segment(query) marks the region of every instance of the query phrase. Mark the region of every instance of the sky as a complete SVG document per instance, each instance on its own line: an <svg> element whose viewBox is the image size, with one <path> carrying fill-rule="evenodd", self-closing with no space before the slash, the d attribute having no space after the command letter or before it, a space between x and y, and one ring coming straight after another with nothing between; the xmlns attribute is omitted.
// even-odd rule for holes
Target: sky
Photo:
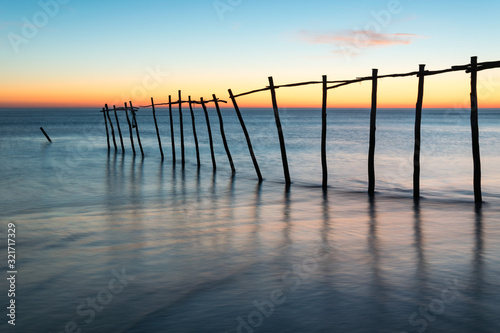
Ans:
<svg viewBox="0 0 500 333"><path fill-rule="evenodd" d="M344 80L371 75L372 69L377 67L380 75L416 71L419 64L426 64L426 69L436 70L469 63L471 56L478 56L478 62L500 60L500 44L496 35L499 25L500 2L496 0L455 1L393 0L354 0L346 1L324 0L295 1L233 0L193 0L189 1L149 0L138 1L122 0L68 0L12 1L0 0L0 107L101 107L105 104L121 106L131 100L137 106L150 104L152 96L156 103L167 102L169 94L176 100L180 89L184 97L211 99L212 94L227 101L229 87L235 94L266 87L271 75L276 85L305 81L320 81L324 74L331 80ZM470 84L469 74L459 72L426 78L424 107L468 107ZM381 79L379 83L379 107L414 107L416 101L417 77ZM371 83L367 82L331 90L328 95L329 107L366 107L370 105ZM286 107L318 107L321 103L321 84L305 87L277 89L278 105ZM500 107L500 69L479 72L479 107ZM268 91L237 99L241 107L270 107L272 102Z"/></svg>

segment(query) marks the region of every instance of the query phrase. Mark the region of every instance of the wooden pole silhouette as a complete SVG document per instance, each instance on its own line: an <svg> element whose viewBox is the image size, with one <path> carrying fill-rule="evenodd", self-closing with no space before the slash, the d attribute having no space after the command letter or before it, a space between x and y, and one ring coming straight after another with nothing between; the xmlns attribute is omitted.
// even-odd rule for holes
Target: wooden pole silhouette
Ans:
<svg viewBox="0 0 500 333"><path fill-rule="evenodd" d="M210 123L209 117L206 105L202 97L200 100L202 107L204 111L206 121L207 125L209 140L211 152L212 163L214 171L216 170L216 163L214 150L213 141Z"/></svg>
<svg viewBox="0 0 500 333"><path fill-rule="evenodd" d="M196 129L195 121L195 117L193 109L192 104L191 96L188 97L190 111L192 120L192 125L194 138L196 150L197 165L199 169L201 165L200 159L200 155L199 146Z"/></svg>
<svg viewBox="0 0 500 333"><path fill-rule="evenodd" d="M171 137L172 155L174 166L176 162L175 142L174 129L173 123L172 104L171 95L169 95L169 113L170 123Z"/></svg>
<svg viewBox="0 0 500 333"><path fill-rule="evenodd" d="M476 204L482 204L481 176L481 168L480 153L479 136L478 113L477 79L477 72L478 68L477 63L477 57L471 57L471 96L470 94L471 101L471 121L472 143L473 160L474 168L474 198Z"/></svg>
<svg viewBox="0 0 500 333"><path fill-rule="evenodd" d="M156 115L155 106L154 101L152 96L151 98L152 108L154 121L157 135L158 142L162 160L164 159L164 155L162 147L161 139L159 131L158 126Z"/></svg>
<svg viewBox="0 0 500 333"><path fill-rule="evenodd" d="M373 195L375 191L375 167L374 160L375 156L376 134L376 124L377 102L378 73L378 69L372 69L372 94L371 105L370 128L369 156L368 159L368 174L369 182L368 191L369 195Z"/></svg>
<svg viewBox="0 0 500 333"><path fill-rule="evenodd" d="M133 110L133 105L131 101L129 101L130 107L132 111L133 121L135 125L137 138L138 142L141 152L142 157L144 158L144 153L141 141L139 132L139 128L135 113L134 108Z"/></svg>
<svg viewBox="0 0 500 333"><path fill-rule="evenodd" d="M231 169L233 174L236 172L231 154L228 145L226 137L224 130L224 124L219 105L217 98L215 94L213 94L213 97L215 105L219 120L221 137L222 137L224 147L230 164Z"/></svg>
<svg viewBox="0 0 500 333"><path fill-rule="evenodd" d="M271 93L272 101L277 129L280 143L281 154L284 173L284 175L287 186L289 186L291 183L287 157L286 151L285 142L282 129L279 113L276 97L276 93L273 78L269 77L269 81Z"/></svg>
<svg viewBox="0 0 500 333"><path fill-rule="evenodd" d="M324 75L322 85L323 94L322 99L322 130L321 147L322 169L323 174L322 185L323 189L326 189L328 184L328 179L327 156L326 142L327 138L327 77L328 76Z"/></svg>
<svg viewBox="0 0 500 333"><path fill-rule="evenodd" d="M106 112L107 117L110 125L113 141L113 142L115 149L116 150L117 150L117 146L115 136L114 127L111 120L109 113L109 109L107 104L105 104Z"/></svg>
<svg viewBox="0 0 500 333"><path fill-rule="evenodd" d="M110 143L109 132L107 123L107 119L106 115L105 110L106 109L102 108L103 118L104 116L106 130L107 140L108 152L110 149Z"/></svg>
<svg viewBox="0 0 500 333"><path fill-rule="evenodd" d="M185 154L184 135L183 119L182 110L182 105L181 92L179 89L178 93L179 99L179 110L180 124L181 144L182 165L183 169L185 166Z"/></svg>
<svg viewBox="0 0 500 333"><path fill-rule="evenodd" d="M245 124L242 116L231 89L228 90L231 99L233 103L235 110L244 133L249 151L254 165L255 170L257 174L260 183L261 181L262 183L263 178L261 174L259 166L253 150L253 148L250 137Z"/></svg>
<svg viewBox="0 0 500 333"><path fill-rule="evenodd" d="M133 134L131 122L128 113L128 107L126 102L124 103L125 107L125 110L127 122L128 124L130 137L131 145L134 157L136 154L135 147L133 138Z"/></svg>
<svg viewBox="0 0 500 333"><path fill-rule="evenodd" d="M415 132L414 161L413 188L413 197L415 201L418 201L420 197L420 162L421 140L421 125L423 102L424 91L425 69L425 65L419 65L419 72L418 77L419 79L415 121Z"/></svg>
<svg viewBox="0 0 500 333"><path fill-rule="evenodd" d="M117 127L119 134L122 151L122 154L126 152L125 151L123 139L120 125L116 110L116 106L114 105L113 104L113 109L117 125Z"/></svg>
<svg viewBox="0 0 500 333"><path fill-rule="evenodd" d="M51 144L52 142L52 141L48 135L43 128L44 127L40 127L40 129L46 138Z"/></svg>

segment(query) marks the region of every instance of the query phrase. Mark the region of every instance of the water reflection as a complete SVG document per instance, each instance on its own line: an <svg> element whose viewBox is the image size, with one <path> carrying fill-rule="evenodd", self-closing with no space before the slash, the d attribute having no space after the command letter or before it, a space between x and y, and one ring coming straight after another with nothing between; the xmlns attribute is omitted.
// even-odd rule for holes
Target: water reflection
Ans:
<svg viewBox="0 0 500 333"><path fill-rule="evenodd" d="M425 241L422 229L422 225L421 210L419 202L415 202L413 207L414 217L414 246L416 254L416 279L415 279L417 290L417 298L420 303L425 303L426 299L425 291L427 290L428 272L428 267L425 255L424 249L424 245Z"/></svg>

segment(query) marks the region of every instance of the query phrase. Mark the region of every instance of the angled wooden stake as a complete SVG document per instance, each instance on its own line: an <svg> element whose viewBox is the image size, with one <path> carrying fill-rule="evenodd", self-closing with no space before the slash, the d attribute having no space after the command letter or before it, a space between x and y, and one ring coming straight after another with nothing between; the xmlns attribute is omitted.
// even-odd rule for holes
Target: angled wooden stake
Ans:
<svg viewBox="0 0 500 333"><path fill-rule="evenodd" d="M213 97L215 105L219 120L221 136L223 141L223 143L230 165L233 174L236 172L231 154L228 145L226 137L224 130L224 125L222 116L217 98L215 94L213 94Z"/></svg>
<svg viewBox="0 0 500 333"><path fill-rule="evenodd" d="M195 144L196 152L197 163L197 167L200 168L201 166L200 157L199 144L197 136L195 121L195 117L193 108L192 103L191 96L189 96L188 99L190 111L191 115L193 132Z"/></svg>
<svg viewBox="0 0 500 333"><path fill-rule="evenodd" d="M211 152L212 163L214 171L216 170L216 161L215 157L213 141L210 123L208 112L206 105L202 97L200 100L202 107L204 111L206 121L207 125L209 140Z"/></svg>
<svg viewBox="0 0 500 333"><path fill-rule="evenodd" d="M157 138L161 155L162 161L164 158L164 154L163 152L161 140L157 122L155 106L154 101L152 96L151 98L152 108L154 121L157 135Z"/></svg>
<svg viewBox="0 0 500 333"><path fill-rule="evenodd" d="M236 101L231 89L228 90L231 99L232 101L237 115L241 126L245 136L247 144L253 163L256 172L260 183L261 181L262 183L263 178L261 174L259 166L253 150L253 148L250 137L245 124L239 108Z"/></svg>
<svg viewBox="0 0 500 333"><path fill-rule="evenodd" d="M269 82L274 112L277 129L279 138L281 153L283 167L285 180L287 186L291 185L291 180L290 176L285 143L282 129L276 97L276 93L275 88L272 77L269 77Z"/></svg>

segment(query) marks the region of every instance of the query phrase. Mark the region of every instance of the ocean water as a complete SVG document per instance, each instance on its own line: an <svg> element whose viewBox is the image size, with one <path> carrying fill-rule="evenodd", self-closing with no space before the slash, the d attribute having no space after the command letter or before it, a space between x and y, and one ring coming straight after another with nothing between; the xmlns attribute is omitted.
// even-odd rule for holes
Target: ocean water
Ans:
<svg viewBox="0 0 500 333"><path fill-rule="evenodd" d="M172 164L168 110L157 109L165 158L161 161L151 110L140 110L137 117L146 158L132 154L124 113L119 114L126 152L112 148L108 153L103 116L95 109L38 109L0 110L0 231L3 256L0 268L7 278L7 224L16 225L16 326L8 325L9 285L5 277L0 281L1 332L428 332L500 332L500 170L500 110L479 110L484 204L480 211L473 203L471 139L468 110L424 109L422 131L421 204L412 201L413 143L414 110L386 109L378 110L376 160L376 196L370 199L367 194L367 159L369 132L369 109L328 110L328 148L329 188L323 192L320 152L321 110L309 109L280 109L292 181L290 189L285 188L278 138L272 109L242 109L264 180L259 185L236 114L230 109L222 111L225 129L236 170L233 177L222 144L216 110L209 109L216 153L217 171L213 172L204 113L197 107L195 114L202 166L197 168L190 113L184 109L186 164L182 169L178 109L174 113L177 162ZM43 126L54 143L48 143L38 127Z"/></svg>

